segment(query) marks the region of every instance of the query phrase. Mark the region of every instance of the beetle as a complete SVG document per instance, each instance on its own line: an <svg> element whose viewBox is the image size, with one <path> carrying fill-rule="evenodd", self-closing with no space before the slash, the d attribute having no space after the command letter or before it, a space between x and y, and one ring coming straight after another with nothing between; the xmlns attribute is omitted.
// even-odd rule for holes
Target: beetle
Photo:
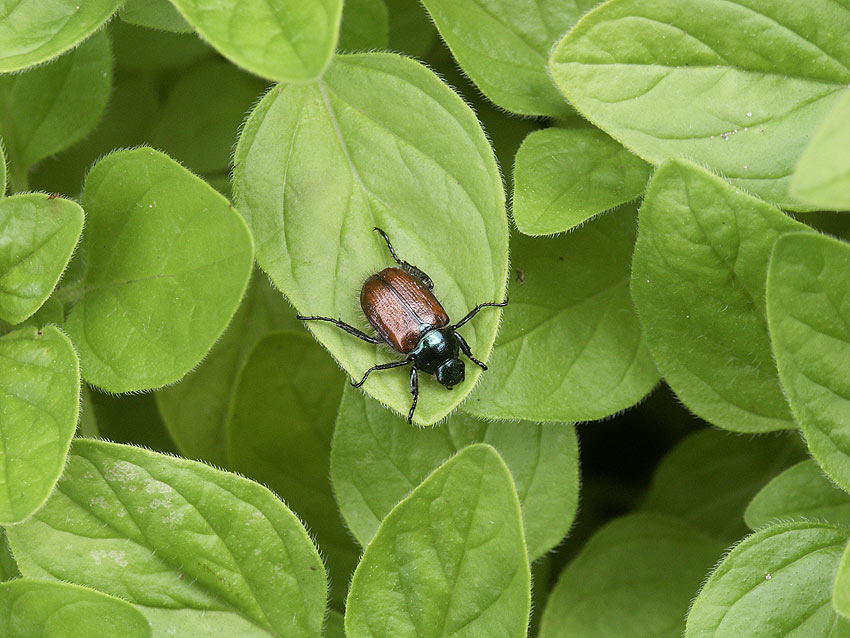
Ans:
<svg viewBox="0 0 850 638"><path fill-rule="evenodd" d="M354 387L361 387L373 371L395 368L412 364L410 376L410 391L413 398L407 421L411 423L419 396L418 371L434 375L438 382L450 390L465 379L465 365L458 355L461 351L471 361L486 371L488 366L474 357L468 344L458 330L485 307L505 307L509 301L480 303L455 324L451 324L448 314L433 293L433 282L425 272L398 257L387 234L379 227L373 229L382 236L397 267L388 267L369 277L363 284L360 296L361 307L367 319L377 332L377 336L371 336L344 322L330 317L297 315L298 320L329 322L368 343L388 345L400 354L407 355L405 359L373 366L366 371L359 382L351 381Z"/></svg>

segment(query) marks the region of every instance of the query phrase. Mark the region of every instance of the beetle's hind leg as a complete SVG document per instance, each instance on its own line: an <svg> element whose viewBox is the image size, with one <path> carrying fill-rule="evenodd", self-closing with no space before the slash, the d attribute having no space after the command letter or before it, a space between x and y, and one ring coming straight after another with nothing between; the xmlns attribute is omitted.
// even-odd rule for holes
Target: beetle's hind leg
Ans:
<svg viewBox="0 0 850 638"><path fill-rule="evenodd" d="M360 381L356 383L352 382L352 387L359 387L363 385L371 372L405 366L411 363L413 359L409 358L402 361L391 362L384 364L376 365L366 371Z"/></svg>
<svg viewBox="0 0 850 638"><path fill-rule="evenodd" d="M487 302L479 304L463 318L451 327L456 329L462 326L470 320L482 309L486 307L505 307L508 303L508 299L502 302Z"/></svg>
<svg viewBox="0 0 850 638"><path fill-rule="evenodd" d="M433 282L429 276L423 271L415 266L399 258L394 249L387 234L381 229L374 226L374 230L378 232L384 239L391 255L398 265L405 271L415 276L421 280L429 290L433 290Z"/></svg>
<svg viewBox="0 0 850 638"><path fill-rule="evenodd" d="M484 363L476 359L472 354L470 347L466 341L458 332L454 331L454 335L457 339L461 349L466 356L474 363L486 371L489 368Z"/></svg>
<svg viewBox="0 0 850 638"><path fill-rule="evenodd" d="M321 316L305 316L298 314L297 319L305 321L325 321L333 324L347 332L369 343L378 344L385 343L382 339L368 335L354 327L340 320Z"/></svg>
<svg viewBox="0 0 850 638"><path fill-rule="evenodd" d="M410 390L413 397L413 401L408 416L408 423L412 425L412 419L417 403L419 394L418 379L418 373L416 367L411 368L410 383Z"/></svg>

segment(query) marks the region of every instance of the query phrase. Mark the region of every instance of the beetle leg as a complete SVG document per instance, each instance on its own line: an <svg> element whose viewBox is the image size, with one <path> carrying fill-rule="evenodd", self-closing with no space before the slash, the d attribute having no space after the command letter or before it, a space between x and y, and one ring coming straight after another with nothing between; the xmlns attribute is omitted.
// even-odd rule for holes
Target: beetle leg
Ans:
<svg viewBox="0 0 850 638"><path fill-rule="evenodd" d="M391 362L384 364L376 365L366 371L364 375L360 381L356 383L352 382L352 387L361 387L371 372L378 370L382 370L405 366L412 362L411 357L402 361Z"/></svg>
<svg viewBox="0 0 850 638"><path fill-rule="evenodd" d="M418 373L416 367L411 368L410 383L410 390L413 397L413 401L408 416L408 423L411 424L413 415L417 404L419 392L418 383Z"/></svg>
<svg viewBox="0 0 850 638"><path fill-rule="evenodd" d="M377 337L373 337L366 334L354 327L339 320L333 319L329 317L315 316L309 316L297 315L297 319L307 321L315 320L322 321L326 321L332 323L347 332L369 343L378 344L384 343L384 341Z"/></svg>
<svg viewBox="0 0 850 638"><path fill-rule="evenodd" d="M474 363L486 371L488 368L484 363L478 360L472 355L471 350L468 344L464 338L456 331L454 331L454 335L458 340L461 349L466 356Z"/></svg>
<svg viewBox="0 0 850 638"><path fill-rule="evenodd" d="M504 307L509 303L507 298L502 302L487 302L479 304L462 319L451 327L456 329L462 326L475 316L480 310L486 307Z"/></svg>
<svg viewBox="0 0 850 638"><path fill-rule="evenodd" d="M399 258L396 253L385 231L375 226L374 230L381 234L384 239L393 258L400 267L405 271L419 278L429 290L433 290L433 282L429 276L423 271L415 266Z"/></svg>

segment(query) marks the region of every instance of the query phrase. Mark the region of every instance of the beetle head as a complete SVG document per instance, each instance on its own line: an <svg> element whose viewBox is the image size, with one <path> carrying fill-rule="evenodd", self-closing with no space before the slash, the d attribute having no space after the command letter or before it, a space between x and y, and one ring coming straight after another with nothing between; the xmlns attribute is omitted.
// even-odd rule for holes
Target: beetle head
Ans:
<svg viewBox="0 0 850 638"><path fill-rule="evenodd" d="M438 367L436 371L436 377L439 383L450 389L454 386L459 384L465 379L465 367L463 361L457 358L452 358L447 360Z"/></svg>

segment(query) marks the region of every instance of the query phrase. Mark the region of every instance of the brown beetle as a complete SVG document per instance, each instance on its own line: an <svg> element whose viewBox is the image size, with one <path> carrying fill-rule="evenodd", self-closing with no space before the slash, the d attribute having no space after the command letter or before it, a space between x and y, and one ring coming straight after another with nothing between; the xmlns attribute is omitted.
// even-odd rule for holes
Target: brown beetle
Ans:
<svg viewBox="0 0 850 638"><path fill-rule="evenodd" d="M475 316L484 307L504 307L509 302L488 302L479 304L457 323L449 326L449 316L433 293L433 282L424 272L398 257L386 233L376 226L376 231L382 235L393 258L399 266L387 268L368 278L362 288L360 297L362 309L367 319L379 335L373 337L340 320L327 317L298 315L298 319L326 321L367 342L377 344L386 343L399 353L407 355L404 360L377 365L367 370L360 382L352 383L356 388L363 384L371 372L413 364L410 376L410 389L413 399L407 421L411 424L418 398L418 370L435 375L439 383L450 390L465 379L464 363L459 357L460 350L473 362L486 371L488 366L473 357L469 346L457 330Z"/></svg>

